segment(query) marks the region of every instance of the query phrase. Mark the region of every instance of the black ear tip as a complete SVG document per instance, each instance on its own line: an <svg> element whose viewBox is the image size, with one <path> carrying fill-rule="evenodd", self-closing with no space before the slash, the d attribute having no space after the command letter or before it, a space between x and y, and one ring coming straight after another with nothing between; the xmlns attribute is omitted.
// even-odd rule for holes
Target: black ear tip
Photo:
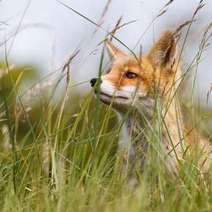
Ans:
<svg viewBox="0 0 212 212"><path fill-rule="evenodd" d="M91 87L94 87L95 83L96 85L97 79L98 78L94 78L90 80Z"/></svg>

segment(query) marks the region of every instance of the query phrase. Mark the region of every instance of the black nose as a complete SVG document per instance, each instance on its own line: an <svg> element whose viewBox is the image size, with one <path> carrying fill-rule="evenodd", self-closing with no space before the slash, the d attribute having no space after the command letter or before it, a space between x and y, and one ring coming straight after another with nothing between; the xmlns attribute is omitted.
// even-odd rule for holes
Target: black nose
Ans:
<svg viewBox="0 0 212 212"><path fill-rule="evenodd" d="M90 80L91 87L94 87L95 83L96 85L97 79L98 78L94 78Z"/></svg>

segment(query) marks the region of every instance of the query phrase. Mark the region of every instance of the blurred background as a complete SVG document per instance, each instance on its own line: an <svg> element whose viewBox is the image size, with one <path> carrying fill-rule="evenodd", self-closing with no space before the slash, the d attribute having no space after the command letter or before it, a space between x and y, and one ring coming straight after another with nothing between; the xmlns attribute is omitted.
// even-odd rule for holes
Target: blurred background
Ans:
<svg viewBox="0 0 212 212"><path fill-rule="evenodd" d="M135 0L131 1L127 0L61 0L61 2L54 0L0 0L0 58L2 62L8 61L9 64L20 65L33 65L40 74L41 78L62 67L70 55L74 52L79 49L79 53L72 62L71 69L71 79L76 83L83 83L76 87L82 94L89 89L89 80L97 75L102 47L99 43L104 39L108 31L112 30L118 21L122 16L122 24L130 23L116 32L116 36L130 48L134 49L137 54L142 44L142 51L146 53L160 33L168 29L175 29L181 24L190 19L198 5L199 0L177 0L173 1L168 5L164 14L157 18L164 6L169 1L165 0ZM192 25L183 55L183 67L189 66L197 52L204 32L208 25L212 20L212 1L203 1L206 5L198 12L195 23ZM202 55L201 62L198 67L197 80L197 97L202 104L212 105L211 95L206 101L211 86L212 78L212 46L208 46ZM91 20L101 26L99 27L91 23ZM74 9L83 15L78 14L72 10L70 8ZM125 49L120 44L114 41L119 47ZM69 8L62 5L66 4Z"/></svg>

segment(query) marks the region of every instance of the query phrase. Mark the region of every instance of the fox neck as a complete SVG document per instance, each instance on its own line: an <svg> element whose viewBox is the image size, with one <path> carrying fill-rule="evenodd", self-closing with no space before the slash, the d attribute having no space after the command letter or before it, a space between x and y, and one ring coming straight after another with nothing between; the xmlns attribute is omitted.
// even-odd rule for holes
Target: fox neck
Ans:
<svg viewBox="0 0 212 212"><path fill-rule="evenodd" d="M160 144L161 150L165 153L165 157L168 158L166 164L170 170L175 171L177 166L177 161L182 158L184 146L183 135L183 126L181 114L179 107L175 98L170 100L167 97L161 105L161 110L157 112L157 101L153 99L146 99L141 100L142 104L138 104L135 110L131 112L127 115L119 112L119 118L122 123L120 141L119 145L121 150L125 149L129 154L129 158L135 158L138 148L143 156L147 151L148 144L153 140ZM142 157L142 164L144 161L144 157Z"/></svg>

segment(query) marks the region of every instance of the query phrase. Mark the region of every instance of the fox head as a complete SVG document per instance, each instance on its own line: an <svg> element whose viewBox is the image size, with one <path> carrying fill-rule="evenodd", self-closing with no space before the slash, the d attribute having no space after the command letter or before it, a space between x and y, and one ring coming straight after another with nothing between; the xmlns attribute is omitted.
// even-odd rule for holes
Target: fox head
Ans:
<svg viewBox="0 0 212 212"><path fill-rule="evenodd" d="M166 31L153 46L149 52L149 53L141 57L136 57L128 54L119 49L109 42L107 42L107 48L113 59L113 62L110 69L106 74L101 76L99 90L100 88L100 100L106 104L113 104L111 105L117 108L121 106L131 106L136 105L137 102L141 102L146 99L151 99L156 91L162 96L172 88L175 83L178 72L178 62L176 52L176 44L174 36L172 32ZM91 85L92 87L96 84L97 80L96 78L91 80Z"/></svg>

